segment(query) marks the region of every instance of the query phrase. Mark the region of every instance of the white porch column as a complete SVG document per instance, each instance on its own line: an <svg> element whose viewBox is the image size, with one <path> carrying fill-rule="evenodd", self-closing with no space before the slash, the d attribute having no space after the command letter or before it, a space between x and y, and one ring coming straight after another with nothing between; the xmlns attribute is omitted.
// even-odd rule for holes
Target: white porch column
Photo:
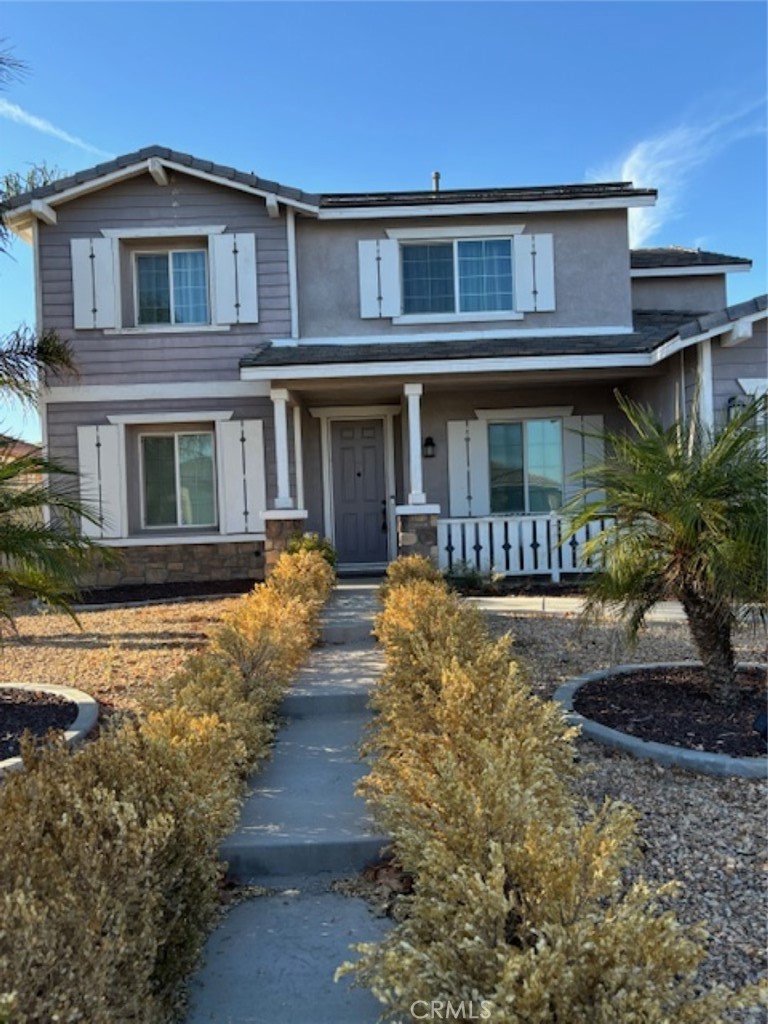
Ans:
<svg viewBox="0 0 768 1024"><path fill-rule="evenodd" d="M699 421L702 426L711 430L714 426L714 396L711 339L705 339L697 345L697 353Z"/></svg>
<svg viewBox="0 0 768 1024"><path fill-rule="evenodd" d="M404 387L404 393L407 398L408 404L410 491L408 498L409 505L422 505L426 503L426 497L423 487L422 465L421 416L420 404L424 386L420 383L406 383Z"/></svg>
<svg viewBox="0 0 768 1024"><path fill-rule="evenodd" d="M293 509L294 505L290 490L289 453L288 444L287 409L289 398L289 393L287 389L271 389L270 394L274 411L277 494L274 505L276 509Z"/></svg>

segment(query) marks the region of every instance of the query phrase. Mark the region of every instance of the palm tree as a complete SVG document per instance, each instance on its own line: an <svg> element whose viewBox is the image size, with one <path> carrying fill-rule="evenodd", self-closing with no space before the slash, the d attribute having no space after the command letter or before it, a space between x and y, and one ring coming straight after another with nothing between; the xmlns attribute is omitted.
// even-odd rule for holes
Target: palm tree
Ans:
<svg viewBox="0 0 768 1024"><path fill-rule="evenodd" d="M78 576L91 561L96 545L80 533L82 516L97 524L99 516L80 501L78 474L34 449L21 445L13 438L0 435L0 615L12 622L14 602L19 597L35 597L69 612L71 596L78 588ZM0 343L0 399L16 398L29 405L34 401L40 376L45 373L72 372L74 367L68 346L53 334L47 333L37 337L29 330L20 330Z"/></svg>
<svg viewBox="0 0 768 1024"><path fill-rule="evenodd" d="M634 640L653 604L668 597L681 602L703 666L712 698L725 704L739 700L732 635L740 613L766 607L768 492L766 465L765 399L754 401L717 432L703 428L694 409L687 425L679 422L666 429L652 411L617 394L618 402L632 429L632 433L601 433L607 454L605 460L586 468L586 486L565 509L573 515L569 538L588 522L610 516L609 523L584 546L584 555L597 569L587 585L587 611L610 608L618 612Z"/></svg>

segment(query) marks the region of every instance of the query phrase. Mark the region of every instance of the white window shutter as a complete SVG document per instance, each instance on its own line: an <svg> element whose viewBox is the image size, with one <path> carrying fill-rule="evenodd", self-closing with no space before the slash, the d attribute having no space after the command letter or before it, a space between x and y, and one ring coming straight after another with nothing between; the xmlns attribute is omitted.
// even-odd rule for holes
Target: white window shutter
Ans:
<svg viewBox="0 0 768 1024"><path fill-rule="evenodd" d="M400 276L400 246L396 239L381 239L379 240L363 240L358 242L360 302L360 318L386 318L399 316L402 310Z"/></svg>
<svg viewBox="0 0 768 1024"><path fill-rule="evenodd" d="M220 516L222 532L228 534L263 534L264 526L261 513L266 510L266 488L263 427L262 420L230 420L217 423L218 458L221 477L221 507Z"/></svg>
<svg viewBox="0 0 768 1024"><path fill-rule="evenodd" d="M447 422L449 474L449 504L451 516L484 516L490 513L490 497L488 439L487 422L478 420L462 420Z"/></svg>
<svg viewBox="0 0 768 1024"><path fill-rule="evenodd" d="M122 432L118 425L78 426L78 464L80 476L80 500L98 515L102 523L96 524L82 517L81 526L84 535L101 539L118 538L126 536L126 525L123 520L123 504L122 497L125 484Z"/></svg>
<svg viewBox="0 0 768 1024"><path fill-rule="evenodd" d="M71 239L71 256L74 314L74 328L79 329L92 329L113 328L117 326L115 248L111 238Z"/></svg>
<svg viewBox="0 0 768 1024"><path fill-rule="evenodd" d="M522 234L515 236L513 243L515 309L521 312L543 312L555 310L554 259L553 235L549 234Z"/></svg>
<svg viewBox="0 0 768 1024"><path fill-rule="evenodd" d="M220 324L258 323L258 297L255 235L246 233L230 233L210 236L210 254L212 291L213 323Z"/></svg>
<svg viewBox="0 0 768 1024"><path fill-rule="evenodd" d="M603 415L567 416L563 420L563 454L565 485L564 501L571 501L585 486L584 468L592 463L602 461L604 454L604 445L601 439L584 435L603 432ZM603 492L593 492L590 496L589 501L601 500Z"/></svg>

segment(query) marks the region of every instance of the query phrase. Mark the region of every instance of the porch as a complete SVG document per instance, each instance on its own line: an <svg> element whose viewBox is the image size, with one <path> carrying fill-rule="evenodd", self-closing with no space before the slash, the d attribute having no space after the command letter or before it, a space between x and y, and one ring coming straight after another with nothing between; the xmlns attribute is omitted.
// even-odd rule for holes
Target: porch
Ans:
<svg viewBox="0 0 768 1024"><path fill-rule="evenodd" d="M445 571L461 567L508 576L538 576L554 580L592 570L582 557L583 544L601 528L596 522L565 541L570 524L558 511L581 488L583 467L601 452L594 436L617 415L611 374L598 377L584 374L577 383L571 374L567 405L564 401L565 378L472 379L471 383L445 378L435 380L337 381L286 381L287 387L271 389L274 417L276 501L265 516L269 549L277 550L285 536L306 529L329 537L338 550L340 567L347 571L376 572L401 553L427 554Z"/></svg>

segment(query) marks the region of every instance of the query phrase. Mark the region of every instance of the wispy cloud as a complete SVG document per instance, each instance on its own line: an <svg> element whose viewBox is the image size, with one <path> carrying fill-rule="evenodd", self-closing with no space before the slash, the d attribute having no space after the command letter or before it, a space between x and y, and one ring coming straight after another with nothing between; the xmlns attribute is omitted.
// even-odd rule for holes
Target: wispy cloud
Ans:
<svg viewBox="0 0 768 1024"><path fill-rule="evenodd" d="M738 140L766 133L765 100L761 100L729 113L706 120L684 122L653 137L639 141L627 153L596 173L590 170L588 177L594 180L622 180L634 182L636 187L658 188L659 196L656 206L630 210L630 241L633 246L642 246L652 240L668 222L680 215L681 200L695 170Z"/></svg>
<svg viewBox="0 0 768 1024"><path fill-rule="evenodd" d="M46 120L30 113L5 99L0 98L0 116L6 119L25 126L58 139L89 153L99 156L109 157L113 155L69 133Z"/></svg>

